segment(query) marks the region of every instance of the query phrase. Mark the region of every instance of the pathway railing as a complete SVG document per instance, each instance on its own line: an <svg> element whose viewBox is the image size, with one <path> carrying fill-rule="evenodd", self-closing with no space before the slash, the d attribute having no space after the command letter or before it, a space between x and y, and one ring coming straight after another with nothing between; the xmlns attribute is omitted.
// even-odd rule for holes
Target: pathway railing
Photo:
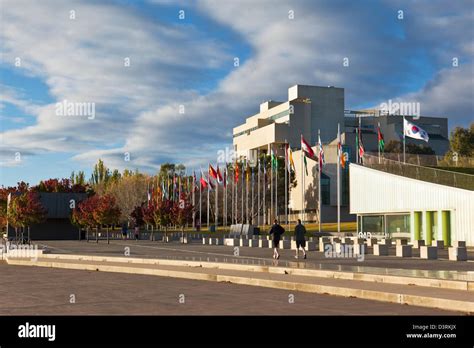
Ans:
<svg viewBox="0 0 474 348"><path fill-rule="evenodd" d="M363 160L363 165L367 167L379 170L393 174L442 185L449 186L474 191L474 175L467 174L446 170L431 168L403 162L365 154Z"/></svg>

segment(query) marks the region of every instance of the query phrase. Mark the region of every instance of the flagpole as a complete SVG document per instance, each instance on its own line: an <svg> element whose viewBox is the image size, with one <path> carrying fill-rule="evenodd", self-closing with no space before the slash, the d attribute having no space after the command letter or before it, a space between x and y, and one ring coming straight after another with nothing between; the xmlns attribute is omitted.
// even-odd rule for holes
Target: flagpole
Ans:
<svg viewBox="0 0 474 348"><path fill-rule="evenodd" d="M251 213L250 220L252 223L252 224L254 223L253 219L254 215L254 171L252 166L251 168Z"/></svg>
<svg viewBox="0 0 474 348"><path fill-rule="evenodd" d="M201 227L202 223L202 182L200 179L199 186L199 194L200 192L199 199L199 224ZM201 179L202 177L202 168L201 170Z"/></svg>
<svg viewBox="0 0 474 348"><path fill-rule="evenodd" d="M405 117L403 114L403 162L406 163L405 146L406 141L405 138Z"/></svg>
<svg viewBox="0 0 474 348"><path fill-rule="evenodd" d="M210 213L210 184L211 186L210 177L208 173L207 197L207 227L209 231Z"/></svg>
<svg viewBox="0 0 474 348"><path fill-rule="evenodd" d="M278 145L277 144L275 151L275 218L279 220L278 211L278 158L277 153L278 149Z"/></svg>
<svg viewBox="0 0 474 348"><path fill-rule="evenodd" d="M242 180L241 197L241 223L244 224L244 169L244 165L242 163Z"/></svg>
<svg viewBox="0 0 474 348"><path fill-rule="evenodd" d="M265 161L265 157L263 157L263 188L262 186L263 192L263 211L262 209L263 217L263 225L265 226L267 223L267 214L266 210L265 197L267 189L267 161ZM265 156L266 156L266 154L262 155Z"/></svg>
<svg viewBox="0 0 474 348"><path fill-rule="evenodd" d="M192 187L192 196L193 214L193 229L195 229L195 222L196 218L195 209L195 185L196 185L195 181L196 176L195 175L195 169L193 172L193 177L192 182L193 180Z"/></svg>
<svg viewBox="0 0 474 348"><path fill-rule="evenodd" d="M286 223L288 226L288 194L287 190L288 186L287 183L288 175L287 170L288 172L288 144L286 138L285 141L285 215ZM288 227L289 230L289 226L286 227Z"/></svg>
<svg viewBox="0 0 474 348"><path fill-rule="evenodd" d="M302 192L301 196L302 198L302 222L305 223L305 215L304 194L305 178L305 174L303 170L303 147L301 146L301 155L300 153L301 161L301 168L302 186L301 188ZM303 137L301 134L301 143L302 145L302 141Z"/></svg>
<svg viewBox="0 0 474 348"><path fill-rule="evenodd" d="M322 167L321 158L319 158L319 180L318 198L319 214L319 232L321 232L321 222L322 218L321 211L321 177ZM318 129L318 141L320 138L320 129ZM319 149L319 152L321 152L321 149ZM321 146L322 148L322 144L321 142ZM322 155L320 153L320 155L319 157Z"/></svg>
<svg viewBox="0 0 474 348"><path fill-rule="evenodd" d="M272 164L273 156L273 146L271 145L269 143L269 146L271 146L270 153L271 167L270 189L271 198L270 196L270 208L269 212L270 212L269 216L270 224L271 224L273 208L273 162Z"/></svg>
<svg viewBox="0 0 474 348"><path fill-rule="evenodd" d="M338 145L337 149L338 153L337 160L337 228L338 234L340 231L340 158L341 154L340 145L341 140L340 137L340 125L338 122L338 136L337 134L338 140Z"/></svg>
<svg viewBox="0 0 474 348"><path fill-rule="evenodd" d="M246 159L246 186L245 190L246 198L246 212L245 210L246 223L249 224L249 172L248 174L249 169L248 156Z"/></svg>
<svg viewBox="0 0 474 348"><path fill-rule="evenodd" d="M235 179L235 168L233 168L232 173L233 174L232 177L231 184L232 182L231 191L231 224L234 224L235 211L234 210L234 201Z"/></svg>
<svg viewBox="0 0 474 348"><path fill-rule="evenodd" d="M227 195L227 190L226 177L227 163L224 168L223 185L223 226L225 227L227 223L226 213L227 211L226 203Z"/></svg>
<svg viewBox="0 0 474 348"><path fill-rule="evenodd" d="M378 161L380 165L381 162L381 158L380 141L379 137L380 129L380 122L378 122L377 140L378 144Z"/></svg>
<svg viewBox="0 0 474 348"><path fill-rule="evenodd" d="M261 166L259 154L259 149L257 149L257 159L258 163L257 172L257 226L260 226L260 221L261 223L260 216L260 168Z"/></svg>

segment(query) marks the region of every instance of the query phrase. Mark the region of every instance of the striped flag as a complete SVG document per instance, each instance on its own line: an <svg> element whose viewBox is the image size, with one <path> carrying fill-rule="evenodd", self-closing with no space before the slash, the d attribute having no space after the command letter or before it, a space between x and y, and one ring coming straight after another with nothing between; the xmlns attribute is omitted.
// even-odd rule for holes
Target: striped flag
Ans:
<svg viewBox="0 0 474 348"><path fill-rule="evenodd" d="M217 164L217 168L216 175L217 183L221 185L223 182L223 178L220 172L219 167Z"/></svg>
<svg viewBox="0 0 474 348"><path fill-rule="evenodd" d="M315 158L315 154L313 150L306 140L304 138L302 134L301 136L301 149L308 158L309 156L312 160L313 159Z"/></svg>
<svg viewBox="0 0 474 348"><path fill-rule="evenodd" d="M357 143L358 145L359 157L362 162L363 157L365 153L365 150L363 145L362 138L361 130L359 127L358 132L358 139Z"/></svg>
<svg viewBox="0 0 474 348"><path fill-rule="evenodd" d="M321 140L319 135L318 134L318 139L319 157L319 167L321 171L322 169L322 167L325 163L324 152Z"/></svg>
<svg viewBox="0 0 474 348"><path fill-rule="evenodd" d="M291 148L288 143L287 145L286 143L287 151L286 156L287 161L288 171L290 174L291 170L295 171L295 166L294 162Z"/></svg>
<svg viewBox="0 0 474 348"><path fill-rule="evenodd" d="M201 188L203 189L208 187L208 183L204 174L201 168L201 175L200 180Z"/></svg>
<svg viewBox="0 0 474 348"><path fill-rule="evenodd" d="M377 129L378 137L378 147L380 151L380 152L384 152L384 141L383 134L382 134L380 129L380 125L379 124Z"/></svg>
<svg viewBox="0 0 474 348"><path fill-rule="evenodd" d="M211 164L209 164L209 173L210 177L215 178L213 179L217 180L217 173L215 169L213 168Z"/></svg>
<svg viewBox="0 0 474 348"><path fill-rule="evenodd" d="M237 162L238 161L235 161L234 168L234 182L237 183L238 183L239 177L239 166Z"/></svg>

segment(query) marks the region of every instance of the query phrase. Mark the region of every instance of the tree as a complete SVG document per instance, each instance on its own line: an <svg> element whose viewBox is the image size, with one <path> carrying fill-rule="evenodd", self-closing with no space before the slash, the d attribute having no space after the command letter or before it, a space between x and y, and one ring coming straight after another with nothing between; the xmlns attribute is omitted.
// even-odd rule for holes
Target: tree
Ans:
<svg viewBox="0 0 474 348"><path fill-rule="evenodd" d="M73 184L72 180L67 178L59 179L53 178L55 179L42 180L38 185L31 188L34 192L50 192L48 193L57 192L67 192L84 193L90 191L90 188L86 185L78 183Z"/></svg>
<svg viewBox="0 0 474 348"><path fill-rule="evenodd" d="M93 214L97 207L99 202L99 198L97 194L90 197L79 203L77 207L73 211L72 217L72 221L77 225L83 228L85 227L87 235L86 237L88 241L89 231L92 228L97 227L97 223L95 219Z"/></svg>
<svg viewBox="0 0 474 348"><path fill-rule="evenodd" d="M462 157L470 157L474 156L474 123L472 123L469 129L467 128L457 127L451 132L450 137L450 153L456 153Z"/></svg>
<svg viewBox="0 0 474 348"><path fill-rule="evenodd" d="M141 206L142 203L146 201L147 197L146 177L141 174L137 175L125 176L119 180L111 183L107 189L107 193L111 195L115 198L117 206L121 209L121 221L127 221L130 219L131 215L135 208Z"/></svg>
<svg viewBox="0 0 474 348"><path fill-rule="evenodd" d="M11 199L7 215L8 222L15 228L16 237L18 238L18 228L24 228L28 227L28 232L30 226L36 224L43 222L46 218L47 211L40 202L38 194L36 192L28 191L29 192L24 192L18 195L13 195Z"/></svg>
<svg viewBox="0 0 474 348"><path fill-rule="evenodd" d="M150 201L148 204L144 204L141 206L143 221L148 225L154 226L155 224L154 214L156 209L156 207L154 203Z"/></svg>
<svg viewBox="0 0 474 348"><path fill-rule="evenodd" d="M95 164L90 180L89 180L91 184L94 188L96 192L100 194L104 193L108 183L111 175L109 170L101 159L99 159L97 164Z"/></svg>
<svg viewBox="0 0 474 348"><path fill-rule="evenodd" d="M433 151L431 147L424 145L420 145L412 143L406 143L405 148L405 152L409 154L418 154L433 155L435 154L434 149ZM386 153L402 153L403 151L403 146L402 142L394 140L390 140L385 146L384 151Z"/></svg>
<svg viewBox="0 0 474 348"><path fill-rule="evenodd" d="M178 202L174 202L171 209L171 222L177 226L181 227L182 236L184 237L184 229L185 225L192 222L194 211L194 206L190 203L189 199L190 198L183 194Z"/></svg>
<svg viewBox="0 0 474 348"><path fill-rule="evenodd" d="M141 226L144 224L143 207L141 206L136 206L133 210L130 216L135 226Z"/></svg>
<svg viewBox="0 0 474 348"><path fill-rule="evenodd" d="M120 218L121 213L120 209L116 205L115 198L112 196L107 194L100 197L96 206L93 212L93 217L99 226L106 225L107 241L109 244L109 227L118 223Z"/></svg>
<svg viewBox="0 0 474 348"><path fill-rule="evenodd" d="M79 185L86 186L85 174L84 171L79 171L76 175L74 171L71 174L70 180L73 185Z"/></svg>
<svg viewBox="0 0 474 348"><path fill-rule="evenodd" d="M157 202L156 207L153 214L154 221L156 226L159 226L164 229L165 237L165 241L167 241L167 228L172 222L172 214L173 202L169 200L161 200Z"/></svg>

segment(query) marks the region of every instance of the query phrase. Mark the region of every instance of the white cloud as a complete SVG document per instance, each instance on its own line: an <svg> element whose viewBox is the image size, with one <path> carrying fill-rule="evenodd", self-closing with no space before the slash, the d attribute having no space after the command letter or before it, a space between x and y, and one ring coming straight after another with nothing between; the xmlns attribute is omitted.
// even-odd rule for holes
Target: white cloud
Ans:
<svg viewBox="0 0 474 348"><path fill-rule="evenodd" d="M258 1L201 1L193 5L183 4L234 32L250 49L250 55L218 82L214 89L204 95L196 85L208 78L207 71L232 65L234 56L238 56L241 45L212 38L215 33L200 31L191 25L161 24L150 20L131 10L108 4L45 2L22 4L14 1L6 6L5 24L1 39L5 42L5 60L11 62L15 56L21 56L27 72L44 79L56 101L64 99L96 102L97 118L91 121L80 119L58 119L52 111L53 103L37 110L37 125L4 133L7 150L15 149L71 152L77 161L90 164L102 156L110 166L155 169L163 161L185 162L189 166L194 167L216 157L217 150L231 143L228 131L258 109L258 104L267 99L285 99L288 86L296 84L334 85L346 88L346 106L410 96L422 102L422 112L435 116L447 116L464 125L472 118L472 39L469 34L472 12L465 14L460 5L449 16L439 3L415 2L404 6L406 20L397 23L398 2L343 3L302 1L290 2ZM431 64L433 79L420 89L412 90L408 85L426 77L426 72L412 61L422 58ZM459 55L462 66L456 70L447 68L453 54ZM131 57L132 67L123 68L123 57ZM68 17L70 8L76 10L77 19L71 22ZM130 151L132 162L124 162L122 154ZM341 61L345 57L350 58L350 68L344 68ZM295 19L288 19L288 10L294 10ZM178 113L180 104L185 106L185 114ZM168 6L168 1L154 1Z"/></svg>

